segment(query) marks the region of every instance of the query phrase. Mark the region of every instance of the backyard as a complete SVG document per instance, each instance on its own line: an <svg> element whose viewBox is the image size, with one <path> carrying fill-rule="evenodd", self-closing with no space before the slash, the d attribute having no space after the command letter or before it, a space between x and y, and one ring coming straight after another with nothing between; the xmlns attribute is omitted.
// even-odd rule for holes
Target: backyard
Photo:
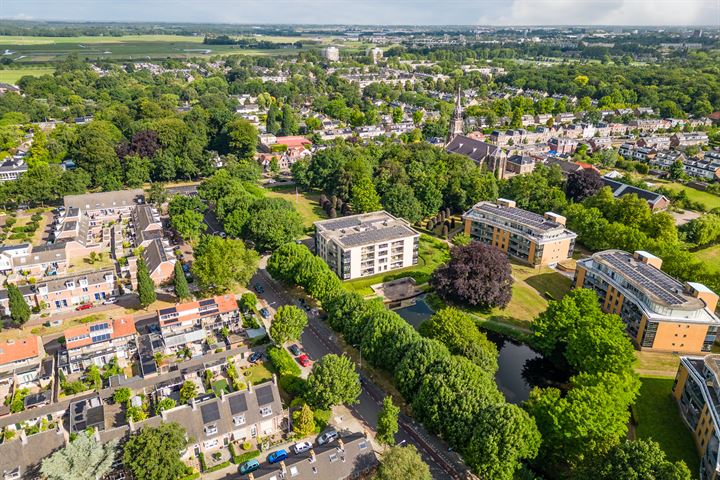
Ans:
<svg viewBox="0 0 720 480"><path fill-rule="evenodd" d="M659 443L671 461L684 460L692 472L698 472L699 460L690 431L681 419L677 405L672 396L673 377L641 376L642 385L640 395L633 408L633 414L636 423L635 432L636 438L651 438Z"/></svg>

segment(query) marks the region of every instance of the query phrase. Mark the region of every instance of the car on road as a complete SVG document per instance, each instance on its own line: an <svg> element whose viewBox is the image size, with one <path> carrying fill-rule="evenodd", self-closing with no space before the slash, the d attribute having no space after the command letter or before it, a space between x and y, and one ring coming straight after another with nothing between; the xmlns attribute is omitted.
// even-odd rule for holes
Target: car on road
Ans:
<svg viewBox="0 0 720 480"><path fill-rule="evenodd" d="M270 317L270 313L268 309L267 308L263 308L260 310L260 314L261 314L263 318L268 318Z"/></svg>
<svg viewBox="0 0 720 480"><path fill-rule="evenodd" d="M329 443L339 438L338 432L333 429L327 431L320 435L317 439L318 445L324 445Z"/></svg>
<svg viewBox="0 0 720 480"><path fill-rule="evenodd" d="M303 354L298 357L297 360L300 365L304 367L308 367L311 365L311 361L307 355Z"/></svg>
<svg viewBox="0 0 720 480"><path fill-rule="evenodd" d="M277 463L288 458L288 454L286 450L282 449L270 453L267 458L267 459L270 464Z"/></svg>
<svg viewBox="0 0 720 480"><path fill-rule="evenodd" d="M260 468L260 465L257 459L252 459L242 464L239 468L239 473L242 475L248 474L255 471Z"/></svg>
<svg viewBox="0 0 720 480"><path fill-rule="evenodd" d="M263 352L256 352L252 354L251 354L248 360L251 363L255 363L259 361L263 358Z"/></svg>
<svg viewBox="0 0 720 480"><path fill-rule="evenodd" d="M255 291L260 294L264 293L264 289L262 285L260 283L256 283L254 286Z"/></svg>
<svg viewBox="0 0 720 480"><path fill-rule="evenodd" d="M292 448L293 452L296 454L300 454L305 452L311 449L312 448L312 444L311 443L307 441L302 441L304 442L299 442L295 444Z"/></svg>
<svg viewBox="0 0 720 480"><path fill-rule="evenodd" d="M85 310L90 309L93 307L93 304L89 303L85 303L77 306L75 310L77 311L81 311Z"/></svg>
<svg viewBox="0 0 720 480"><path fill-rule="evenodd" d="M117 299L116 297L108 297L103 300L103 305L111 305L116 303Z"/></svg>
<svg viewBox="0 0 720 480"><path fill-rule="evenodd" d="M287 348L294 356L298 356L302 354L302 352L300 348L297 344L294 344Z"/></svg>

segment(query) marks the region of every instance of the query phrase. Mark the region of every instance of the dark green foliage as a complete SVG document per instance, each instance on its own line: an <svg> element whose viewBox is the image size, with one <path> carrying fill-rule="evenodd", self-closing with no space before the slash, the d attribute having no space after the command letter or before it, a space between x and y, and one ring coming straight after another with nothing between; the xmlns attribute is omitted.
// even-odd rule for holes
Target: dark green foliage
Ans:
<svg viewBox="0 0 720 480"><path fill-rule="evenodd" d="M146 427L140 430L138 434L130 436L124 447L123 460L124 464L138 480L175 480L185 474L185 466L180 457L187 445L187 441L184 428L176 423L167 423L156 428Z"/></svg>
<svg viewBox="0 0 720 480"><path fill-rule="evenodd" d="M314 364L307 381L307 390L305 395L308 402L315 407L322 409L328 409L333 406L343 404L350 405L356 403L361 391L359 376L355 370L355 366L348 357L328 354Z"/></svg>
<svg viewBox="0 0 720 480"><path fill-rule="evenodd" d="M14 324L18 326L25 324L29 319L31 314L31 310L19 289L15 284L8 284L7 288L8 294L8 301L10 312L10 316Z"/></svg>
<svg viewBox="0 0 720 480"><path fill-rule="evenodd" d="M182 263L178 260L175 264L174 269L174 279L173 281L175 294L178 299L183 300L188 299L191 297L186 277L182 267Z"/></svg>
<svg viewBox="0 0 720 480"><path fill-rule="evenodd" d="M267 348L266 352L270 361L281 377L288 376L299 377L301 373L300 367L297 364L293 358L283 347L274 347Z"/></svg>
<svg viewBox="0 0 720 480"><path fill-rule="evenodd" d="M137 286L140 303L143 308L147 308L151 304L156 301L155 285L149 274L146 264L141 255L137 260Z"/></svg>

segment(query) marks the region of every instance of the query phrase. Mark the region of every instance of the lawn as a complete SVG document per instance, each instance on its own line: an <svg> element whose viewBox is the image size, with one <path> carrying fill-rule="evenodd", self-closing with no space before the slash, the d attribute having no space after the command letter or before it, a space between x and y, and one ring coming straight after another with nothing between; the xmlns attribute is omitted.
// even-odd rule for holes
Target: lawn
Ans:
<svg viewBox="0 0 720 480"><path fill-rule="evenodd" d="M250 382L254 385L256 385L272 379L272 372L264 362L259 362L246 369L244 372L245 378L244 376L245 382Z"/></svg>
<svg viewBox="0 0 720 480"><path fill-rule="evenodd" d="M659 180L655 178L647 180L659 187L663 187L676 192L684 190L691 201L701 203L705 205L705 211L720 207L720 196L708 192L704 192L681 184L676 182L670 182L663 180Z"/></svg>
<svg viewBox="0 0 720 480"><path fill-rule="evenodd" d="M634 367L635 371L641 375L668 376L674 376L677 371L679 363L679 357L677 354L646 351L636 351L634 352L635 358Z"/></svg>
<svg viewBox="0 0 720 480"><path fill-rule="evenodd" d="M698 472L699 458L690 432L680 417L677 404L671 395L674 377L662 377L642 376L641 380L642 384L639 397L634 405L633 410L636 423L635 434L636 438L651 438L659 443L669 459L673 461L684 460L692 472Z"/></svg>
<svg viewBox="0 0 720 480"><path fill-rule="evenodd" d="M266 195L271 198L282 198L292 203L300 215L303 221L304 227L311 227L315 221L327 218L325 211L320 206L318 202L320 196L304 192L296 192L295 186L284 186L280 187L273 187L266 190Z"/></svg>
<svg viewBox="0 0 720 480"><path fill-rule="evenodd" d="M225 379L221 379L212 383L212 389L216 396L220 397L222 392L227 393L229 393L229 389L227 381Z"/></svg>
<svg viewBox="0 0 720 480"><path fill-rule="evenodd" d="M418 285L422 285L428 281L432 272L440 265L449 260L449 248L448 244L444 242L423 234L421 234L419 243L418 254L418 264L414 266L390 272L348 281L344 283L346 289L360 293L362 295L371 295L373 292L370 286L375 284L382 283L405 277L413 277Z"/></svg>
<svg viewBox="0 0 720 480"><path fill-rule="evenodd" d="M694 252L694 256L715 272L720 273L720 244L717 244Z"/></svg>
<svg viewBox="0 0 720 480"><path fill-rule="evenodd" d="M41 76L47 74L52 74L56 69L49 67L23 67L25 68L0 70L0 83L4 83L15 84L18 80L24 76Z"/></svg>

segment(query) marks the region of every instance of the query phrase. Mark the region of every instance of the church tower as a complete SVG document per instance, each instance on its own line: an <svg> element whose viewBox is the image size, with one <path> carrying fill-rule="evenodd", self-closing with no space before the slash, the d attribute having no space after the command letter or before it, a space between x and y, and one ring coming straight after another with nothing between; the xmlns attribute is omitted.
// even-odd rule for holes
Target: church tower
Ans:
<svg viewBox="0 0 720 480"><path fill-rule="evenodd" d="M455 109L450 123L449 130L448 142L458 135L462 135L464 129L463 110L461 100L461 91L458 85Z"/></svg>

